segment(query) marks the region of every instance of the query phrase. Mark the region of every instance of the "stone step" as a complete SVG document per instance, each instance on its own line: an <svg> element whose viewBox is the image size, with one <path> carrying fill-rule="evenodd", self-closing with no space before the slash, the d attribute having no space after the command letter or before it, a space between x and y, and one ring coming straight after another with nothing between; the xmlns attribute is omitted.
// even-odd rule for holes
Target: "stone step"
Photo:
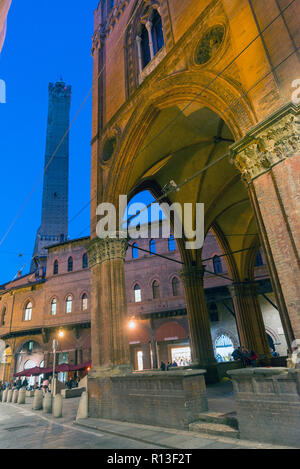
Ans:
<svg viewBox="0 0 300 469"><path fill-rule="evenodd" d="M207 434L221 437L219 436L235 439L239 439L239 431L227 425L215 423L212 423L199 421L193 423L189 425L189 429L190 431L199 433L203 434Z"/></svg>
<svg viewBox="0 0 300 469"><path fill-rule="evenodd" d="M236 413L227 413L227 414L216 412L205 412L198 415L198 420L201 421L209 423L213 423L226 425L231 427L234 429L238 430L238 421L236 417Z"/></svg>

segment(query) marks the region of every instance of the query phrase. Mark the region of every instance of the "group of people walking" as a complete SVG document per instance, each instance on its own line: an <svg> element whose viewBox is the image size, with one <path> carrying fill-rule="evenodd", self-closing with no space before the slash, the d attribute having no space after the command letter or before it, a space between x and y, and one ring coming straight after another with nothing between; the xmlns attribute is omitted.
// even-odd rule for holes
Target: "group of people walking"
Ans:
<svg viewBox="0 0 300 469"><path fill-rule="evenodd" d="M176 361L174 359L173 363L169 362L166 365L166 363L162 361L161 363L160 370L163 371L169 371L170 368L174 368L178 366Z"/></svg>
<svg viewBox="0 0 300 469"><path fill-rule="evenodd" d="M245 347L241 346L234 350L232 354L233 359L236 360L241 360L243 367L252 366L256 366L258 356L255 351L251 350L250 351Z"/></svg>

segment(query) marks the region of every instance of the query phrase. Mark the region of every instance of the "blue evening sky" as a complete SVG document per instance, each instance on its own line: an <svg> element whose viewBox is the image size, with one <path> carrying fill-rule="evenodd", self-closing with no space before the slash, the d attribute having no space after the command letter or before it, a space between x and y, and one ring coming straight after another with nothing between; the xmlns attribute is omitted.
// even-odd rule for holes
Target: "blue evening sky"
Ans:
<svg viewBox="0 0 300 469"><path fill-rule="evenodd" d="M0 58L0 78L6 82L7 90L7 104L0 104L0 141L1 175L0 193L1 201L0 236L0 284L11 280L24 265L23 274L28 272L37 230L40 224L42 192L42 179L39 183L25 208L5 239L3 239L15 218L43 172L48 102L48 83L58 81L61 75L66 83L72 85L71 121L92 85L91 38L93 34L93 13L98 4L98 0L89 0L85 3L81 0L64 1L58 0L13 0L9 14L6 40ZM69 220L90 200L90 151L92 102L91 94L71 130L70 139ZM88 206L69 226L69 237L74 238L89 234L90 211ZM143 199L148 203L152 198L149 194Z"/></svg>

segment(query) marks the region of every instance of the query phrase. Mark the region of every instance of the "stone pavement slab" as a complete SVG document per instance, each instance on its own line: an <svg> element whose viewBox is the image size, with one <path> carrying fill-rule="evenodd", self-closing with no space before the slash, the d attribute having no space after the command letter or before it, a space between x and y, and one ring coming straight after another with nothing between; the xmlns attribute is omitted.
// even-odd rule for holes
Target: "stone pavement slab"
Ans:
<svg viewBox="0 0 300 469"><path fill-rule="evenodd" d="M135 424L124 422L102 419L89 418L77 420L75 424L83 427L118 436L125 436L130 439L143 443L152 444L168 449L296 449L283 446L276 446L257 442L253 442L222 437L218 437L192 432L167 428L145 425Z"/></svg>

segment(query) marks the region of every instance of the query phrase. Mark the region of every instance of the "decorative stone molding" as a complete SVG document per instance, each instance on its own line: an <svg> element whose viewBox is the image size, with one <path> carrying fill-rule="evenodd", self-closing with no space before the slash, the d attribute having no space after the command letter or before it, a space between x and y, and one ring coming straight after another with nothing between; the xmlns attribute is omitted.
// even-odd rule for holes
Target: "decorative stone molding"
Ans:
<svg viewBox="0 0 300 469"><path fill-rule="evenodd" d="M202 285L205 271L205 266L200 266L202 267L196 266L190 266L182 269L179 273L179 274L182 279L182 280L187 287L199 281Z"/></svg>
<svg viewBox="0 0 300 469"><path fill-rule="evenodd" d="M243 178L249 183L256 178L283 160L300 152L300 108L292 104L288 104L278 111L268 119L257 126L252 130L240 141L232 147L232 162L241 173Z"/></svg>
<svg viewBox="0 0 300 469"><path fill-rule="evenodd" d="M139 76L139 84L141 84L144 80L158 65L163 59L166 56L167 52L165 46L152 58L152 59L147 65L141 72Z"/></svg>
<svg viewBox="0 0 300 469"><path fill-rule="evenodd" d="M128 247L128 239L126 233L117 233L112 233L108 236L104 238L96 238L91 241L90 242L87 247L87 251L89 259L89 263L91 267L92 267L105 261L118 259L125 260L126 254Z"/></svg>

